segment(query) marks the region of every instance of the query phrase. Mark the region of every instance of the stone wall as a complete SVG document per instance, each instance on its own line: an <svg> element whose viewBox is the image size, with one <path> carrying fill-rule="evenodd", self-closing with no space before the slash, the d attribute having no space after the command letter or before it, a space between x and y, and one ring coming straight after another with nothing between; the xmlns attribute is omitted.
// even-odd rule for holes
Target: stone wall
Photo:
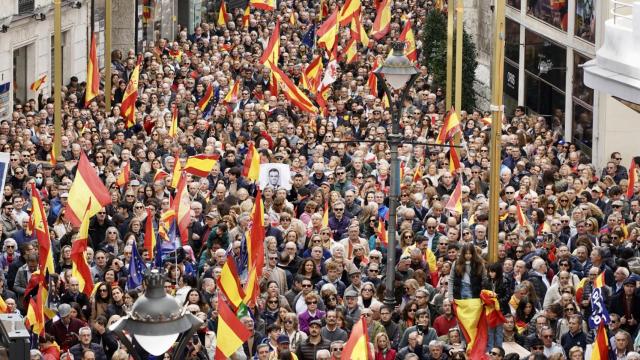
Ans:
<svg viewBox="0 0 640 360"><path fill-rule="evenodd" d="M463 0L464 8L464 22L465 28L472 37L477 49L478 57L478 67L476 73L476 81L473 83L477 93L477 105L479 110L489 110L491 94L490 90L491 78L491 55L493 48L492 40L493 32L493 14L491 8L493 1L487 0Z"/></svg>
<svg viewBox="0 0 640 360"><path fill-rule="evenodd" d="M135 1L131 0L112 0L112 49L120 49L125 52L134 47L134 25Z"/></svg>

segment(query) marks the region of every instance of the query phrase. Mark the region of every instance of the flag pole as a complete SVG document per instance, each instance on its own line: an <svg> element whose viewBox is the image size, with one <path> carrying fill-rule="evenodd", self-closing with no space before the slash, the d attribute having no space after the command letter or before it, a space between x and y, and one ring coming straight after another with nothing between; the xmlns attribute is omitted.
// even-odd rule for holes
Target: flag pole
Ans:
<svg viewBox="0 0 640 360"><path fill-rule="evenodd" d="M104 46L105 58L105 83L104 87L105 105L105 113L109 113L111 109L111 92L112 88L111 73L111 49L112 43L111 39L112 19L112 0L105 0L105 42Z"/></svg>
<svg viewBox="0 0 640 360"><path fill-rule="evenodd" d="M445 90L446 96L446 109L451 109L452 103L452 95L453 73L453 35L454 28L453 21L454 21L452 5L455 0L448 0L447 5L447 57L446 80L446 86Z"/></svg>
<svg viewBox="0 0 640 360"><path fill-rule="evenodd" d="M505 23L505 0L496 0L494 16L494 25L493 42L494 46L492 67L492 96L491 109L493 117L492 121L490 141L490 157L491 163L490 174L489 231L489 261L493 262L497 261L499 221L497 217L499 206L500 181L499 176L501 151L500 150L502 114L503 108L503 83L504 61Z"/></svg>
<svg viewBox="0 0 640 360"><path fill-rule="evenodd" d="M463 15L464 11L463 7L462 0L456 0L456 37L455 70L455 109L459 117L462 107L462 64L463 32L464 34Z"/></svg>
<svg viewBox="0 0 640 360"><path fill-rule="evenodd" d="M54 93L54 149L53 156L57 159L61 154L62 121L61 91L62 87L62 44L61 21L61 0L54 0L54 72L54 85L53 89Z"/></svg>

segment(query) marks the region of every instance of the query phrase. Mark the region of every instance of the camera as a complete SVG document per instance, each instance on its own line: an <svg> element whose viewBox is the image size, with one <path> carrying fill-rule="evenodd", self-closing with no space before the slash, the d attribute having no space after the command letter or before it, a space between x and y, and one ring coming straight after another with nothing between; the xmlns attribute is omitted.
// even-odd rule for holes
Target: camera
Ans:
<svg viewBox="0 0 640 360"><path fill-rule="evenodd" d="M420 324L419 324L416 326L417 332L419 335L423 335L426 329L426 325Z"/></svg>

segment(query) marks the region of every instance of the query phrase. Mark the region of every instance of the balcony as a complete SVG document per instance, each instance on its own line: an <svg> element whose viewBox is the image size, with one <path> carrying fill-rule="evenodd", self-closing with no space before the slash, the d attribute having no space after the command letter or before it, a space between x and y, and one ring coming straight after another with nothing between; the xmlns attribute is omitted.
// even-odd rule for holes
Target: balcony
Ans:
<svg viewBox="0 0 640 360"><path fill-rule="evenodd" d="M28 14L33 12L35 7L35 0L18 0L18 15Z"/></svg>
<svg viewBox="0 0 640 360"><path fill-rule="evenodd" d="M640 64L638 60L640 56L640 9L640 1L626 0L610 0L610 18L605 22L604 39L602 46L597 50L595 59L584 64L584 84L590 87L636 104L640 104Z"/></svg>

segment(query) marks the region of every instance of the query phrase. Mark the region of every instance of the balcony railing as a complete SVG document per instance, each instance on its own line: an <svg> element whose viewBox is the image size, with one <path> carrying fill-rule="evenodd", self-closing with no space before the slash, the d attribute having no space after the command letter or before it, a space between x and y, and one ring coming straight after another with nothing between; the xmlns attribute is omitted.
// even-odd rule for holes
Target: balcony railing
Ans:
<svg viewBox="0 0 640 360"><path fill-rule="evenodd" d="M35 0L18 0L18 14L26 14L30 13L34 11L35 4Z"/></svg>
<svg viewBox="0 0 640 360"><path fill-rule="evenodd" d="M633 9L632 5L630 1L620 0L610 0L610 5L611 7L610 12L613 23L631 28L633 20L632 13Z"/></svg>

